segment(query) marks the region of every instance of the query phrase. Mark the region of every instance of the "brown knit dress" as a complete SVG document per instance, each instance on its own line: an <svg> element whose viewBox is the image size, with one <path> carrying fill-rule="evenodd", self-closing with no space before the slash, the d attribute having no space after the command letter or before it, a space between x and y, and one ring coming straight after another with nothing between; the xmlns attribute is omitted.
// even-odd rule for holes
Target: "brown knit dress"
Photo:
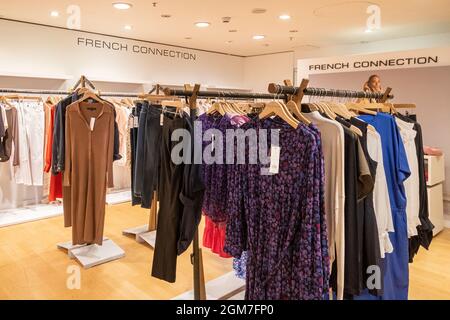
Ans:
<svg viewBox="0 0 450 320"><path fill-rule="evenodd" d="M84 244L95 244L102 245L105 215L106 193L108 187L113 188L113 160L114 138L114 113L112 107L106 103L96 103L76 102L67 107L66 116L65 141L66 145L64 181L64 215L66 227L72 227L72 241L73 245Z"/></svg>

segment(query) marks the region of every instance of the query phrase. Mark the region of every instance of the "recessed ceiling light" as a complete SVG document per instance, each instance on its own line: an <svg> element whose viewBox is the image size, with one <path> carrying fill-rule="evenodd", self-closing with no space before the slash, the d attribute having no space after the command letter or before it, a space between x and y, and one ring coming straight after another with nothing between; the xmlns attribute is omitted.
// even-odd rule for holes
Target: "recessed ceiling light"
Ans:
<svg viewBox="0 0 450 320"><path fill-rule="evenodd" d="M126 30L132 30L132 26L130 25L125 25L124 28Z"/></svg>
<svg viewBox="0 0 450 320"><path fill-rule="evenodd" d="M366 28L365 33L372 33L372 29L367 29Z"/></svg>
<svg viewBox="0 0 450 320"><path fill-rule="evenodd" d="M253 39L256 40L261 40L265 38L265 36L263 35L257 35L253 36Z"/></svg>
<svg viewBox="0 0 450 320"><path fill-rule="evenodd" d="M229 30L230 33L235 33L239 31L235 29L234 29Z"/></svg>
<svg viewBox="0 0 450 320"><path fill-rule="evenodd" d="M291 18L291 16L286 14L282 14L284 15L280 15L279 18L279 19L284 20L290 20Z"/></svg>
<svg viewBox="0 0 450 320"><path fill-rule="evenodd" d="M113 3L113 7L119 10L126 10L131 8L132 6L132 4L123 2L115 2L117 3Z"/></svg>
<svg viewBox="0 0 450 320"><path fill-rule="evenodd" d="M261 14L266 13L267 10L263 8L256 8L252 10L252 13L255 14Z"/></svg>
<svg viewBox="0 0 450 320"><path fill-rule="evenodd" d="M57 11L52 11L51 14L52 17L59 17L59 12Z"/></svg>
<svg viewBox="0 0 450 320"><path fill-rule="evenodd" d="M161 17L164 18L171 18L171 15L169 14L162 14Z"/></svg>
<svg viewBox="0 0 450 320"><path fill-rule="evenodd" d="M195 25L200 28L205 28L210 26L210 23L208 22L196 22Z"/></svg>

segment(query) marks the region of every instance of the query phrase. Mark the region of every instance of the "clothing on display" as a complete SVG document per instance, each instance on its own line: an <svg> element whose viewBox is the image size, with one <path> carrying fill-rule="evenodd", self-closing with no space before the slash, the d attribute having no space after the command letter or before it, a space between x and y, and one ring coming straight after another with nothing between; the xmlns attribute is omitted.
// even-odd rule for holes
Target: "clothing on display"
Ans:
<svg viewBox="0 0 450 320"><path fill-rule="evenodd" d="M194 163L194 140L181 142L183 147L183 159L193 158L180 164L174 164L171 157L173 149L179 144L172 141L172 133L177 130L185 130L190 133L191 137L195 137L194 126L194 118L171 107L163 109L160 105L151 104L147 101L137 101L136 106L132 112L133 122L139 121L139 126L130 128L130 135L132 142L132 189L133 205L140 205L144 208L150 208L155 192L158 196L159 206L155 251L153 261L152 276L168 282L176 282L176 275L177 257L187 250L194 238L195 233L201 220L201 210L203 199L204 188L200 173L201 165Z"/></svg>
<svg viewBox="0 0 450 320"><path fill-rule="evenodd" d="M163 98L140 98L134 102L109 102L90 91L76 91L62 100L0 102L0 160L9 164L15 183L33 186L44 186L50 202L63 198L65 227L72 227L72 245L103 245L107 189L114 187L113 162L130 171L132 204L148 210L158 200L157 228L151 276L170 283L177 282L177 258L188 250L194 239L203 215L206 219L202 245L232 265L238 278L246 280L246 300L324 300L332 293L337 300L407 300L409 285L409 265L421 245L427 249L431 245L433 226L428 216L422 131L418 121L397 113L351 111L345 104L329 102L303 104L297 114L282 102L278 103L283 112L271 111L267 117L259 113L272 104L201 102L198 114L194 108L186 112L180 101L173 101L177 107L168 107ZM379 268L381 287L369 286L374 265ZM196 147L201 150L204 162L199 162ZM52 173L47 185L44 173ZM190 140L178 133L189 133ZM182 161L177 163L173 156L179 156Z"/></svg>
<svg viewBox="0 0 450 320"><path fill-rule="evenodd" d="M64 199L66 226L72 226L72 243L76 245L88 243L102 245L105 213L106 189L114 187L113 178L114 123L114 114L113 109L108 103L92 103L76 102L67 107L66 112L65 153L66 151L64 178L65 195Z"/></svg>

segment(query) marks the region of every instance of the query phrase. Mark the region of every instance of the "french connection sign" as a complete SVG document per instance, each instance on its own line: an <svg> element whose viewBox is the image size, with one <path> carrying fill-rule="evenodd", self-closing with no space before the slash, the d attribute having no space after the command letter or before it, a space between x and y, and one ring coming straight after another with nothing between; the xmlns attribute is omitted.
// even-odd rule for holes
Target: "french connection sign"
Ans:
<svg viewBox="0 0 450 320"><path fill-rule="evenodd" d="M101 50L105 50L115 52L127 52L133 54L137 54L157 56L164 57L171 59L175 59L195 61L197 60L197 54L186 51L175 49L170 49L158 47L136 44L131 44L127 42L115 41L101 39L97 39L92 37L77 37L76 42L76 46L81 47L94 49Z"/></svg>
<svg viewBox="0 0 450 320"><path fill-rule="evenodd" d="M416 68L443 66L450 66L450 47L444 48L424 49L411 51L393 52L365 55L356 55L337 57L333 57L306 59L298 60L298 74L301 79L313 74L334 73L346 72L365 71L386 70L393 69Z"/></svg>

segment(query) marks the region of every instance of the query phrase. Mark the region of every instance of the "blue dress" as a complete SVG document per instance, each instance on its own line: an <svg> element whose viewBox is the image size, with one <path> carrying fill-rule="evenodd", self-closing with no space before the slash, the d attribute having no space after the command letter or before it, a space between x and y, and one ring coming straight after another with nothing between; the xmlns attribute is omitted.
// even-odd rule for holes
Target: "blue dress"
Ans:
<svg viewBox="0 0 450 320"><path fill-rule="evenodd" d="M409 274L409 257L406 208L407 200L403 182L411 175L404 146L396 123L394 117L387 114L379 113L375 116L369 115L359 116L360 119L374 126L380 135L382 140L383 158L391 205L393 221L395 233L390 233L389 236L394 248L393 253L387 254L382 264L381 268L384 273L384 278L383 295L377 298L366 293L354 298L358 300L376 299L389 300L408 300Z"/></svg>

